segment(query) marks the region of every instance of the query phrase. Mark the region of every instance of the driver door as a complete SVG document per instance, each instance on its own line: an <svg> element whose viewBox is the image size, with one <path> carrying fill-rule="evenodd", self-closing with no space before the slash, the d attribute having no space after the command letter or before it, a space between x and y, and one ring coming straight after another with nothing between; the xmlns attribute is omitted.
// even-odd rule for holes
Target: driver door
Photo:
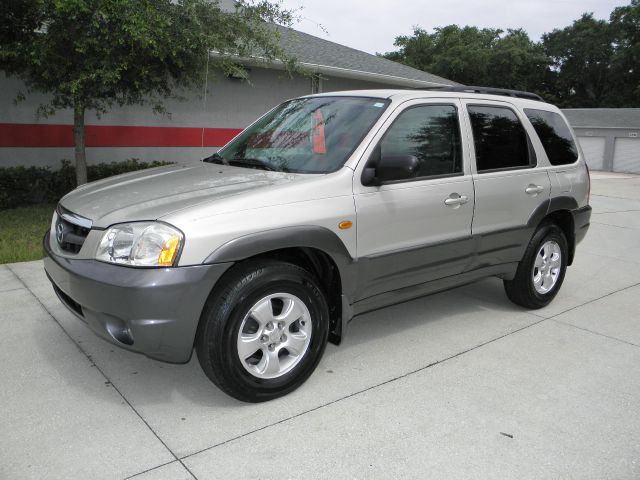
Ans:
<svg viewBox="0 0 640 480"><path fill-rule="evenodd" d="M474 205L474 189L469 163L468 147L462 136L461 119L461 103L456 99L410 101L398 107L367 151L354 176L354 194L357 216L357 243L358 261L361 265L359 288L353 300L358 301L380 294L461 273L470 260L473 250L471 227ZM360 177L366 164L374 163L382 156L414 155L420 162L416 178L398 180L377 186L364 186Z"/></svg>

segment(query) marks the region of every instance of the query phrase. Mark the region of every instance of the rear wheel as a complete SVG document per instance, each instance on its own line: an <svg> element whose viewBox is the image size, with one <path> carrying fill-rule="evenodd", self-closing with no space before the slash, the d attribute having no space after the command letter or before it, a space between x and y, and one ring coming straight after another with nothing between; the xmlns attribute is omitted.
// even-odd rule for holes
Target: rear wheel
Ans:
<svg viewBox="0 0 640 480"><path fill-rule="evenodd" d="M315 369L324 351L327 341L329 317L327 303L315 277L305 270L293 264L266 260L239 264L227 273L220 281L223 287L212 292L203 313L196 341L196 350L199 361L205 373L221 389L237 399L250 402L266 401L289 393L302 384Z"/></svg>
<svg viewBox="0 0 640 480"><path fill-rule="evenodd" d="M514 280L505 280L504 285L507 296L514 303L527 308L534 309L542 308L550 303L559 291L565 276L568 256L568 243L563 231L556 224L544 224L534 234L519 265Z"/></svg>

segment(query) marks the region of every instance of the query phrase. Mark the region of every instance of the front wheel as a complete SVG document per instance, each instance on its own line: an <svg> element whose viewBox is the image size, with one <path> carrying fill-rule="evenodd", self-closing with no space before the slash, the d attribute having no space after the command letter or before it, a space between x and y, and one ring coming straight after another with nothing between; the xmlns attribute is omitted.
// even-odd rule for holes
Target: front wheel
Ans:
<svg viewBox="0 0 640 480"><path fill-rule="evenodd" d="M315 277L305 270L293 264L265 260L237 265L220 280L221 288L214 290L205 307L196 339L197 356L204 371L215 384L228 394L240 400L251 402L265 401L287 394L302 384L315 369L324 351L327 341L329 317L327 303Z"/></svg>
<svg viewBox="0 0 640 480"><path fill-rule="evenodd" d="M515 304L531 309L539 309L549 304L557 294L563 282L567 266L568 252L567 240L563 231L556 224L546 224L539 228L533 236L518 267L514 280L505 280L504 285L507 296Z"/></svg>

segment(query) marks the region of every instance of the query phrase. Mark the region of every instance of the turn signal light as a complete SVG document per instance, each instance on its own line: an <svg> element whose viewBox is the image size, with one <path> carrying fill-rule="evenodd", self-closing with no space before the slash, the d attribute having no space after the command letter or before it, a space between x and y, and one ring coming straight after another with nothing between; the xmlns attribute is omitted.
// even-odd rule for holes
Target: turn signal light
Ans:
<svg viewBox="0 0 640 480"><path fill-rule="evenodd" d="M158 264L162 266L172 266L176 257L178 249L180 243L180 239L178 236L174 236L165 242L165 243L159 255L158 260Z"/></svg>

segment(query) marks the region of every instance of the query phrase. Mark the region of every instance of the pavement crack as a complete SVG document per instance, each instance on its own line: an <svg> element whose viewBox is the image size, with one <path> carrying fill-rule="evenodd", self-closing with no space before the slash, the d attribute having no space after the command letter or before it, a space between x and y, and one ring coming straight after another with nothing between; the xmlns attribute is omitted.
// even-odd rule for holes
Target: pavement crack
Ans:
<svg viewBox="0 0 640 480"><path fill-rule="evenodd" d="M622 343L632 346L640 348L640 345L635 343L631 342L615 337L598 332L582 327L561 320L555 319L551 319L555 322L561 324L581 330L595 335L600 336Z"/></svg>
<svg viewBox="0 0 640 480"><path fill-rule="evenodd" d="M67 331L56 317L13 269L7 264L7 268L17 280L33 297L41 307L45 311L89 362L103 377L129 407L147 427L157 439L175 459L174 461L180 462L193 478L197 480L197 478L169 447L155 431L146 420L111 380L107 374L95 363L91 356Z"/></svg>

